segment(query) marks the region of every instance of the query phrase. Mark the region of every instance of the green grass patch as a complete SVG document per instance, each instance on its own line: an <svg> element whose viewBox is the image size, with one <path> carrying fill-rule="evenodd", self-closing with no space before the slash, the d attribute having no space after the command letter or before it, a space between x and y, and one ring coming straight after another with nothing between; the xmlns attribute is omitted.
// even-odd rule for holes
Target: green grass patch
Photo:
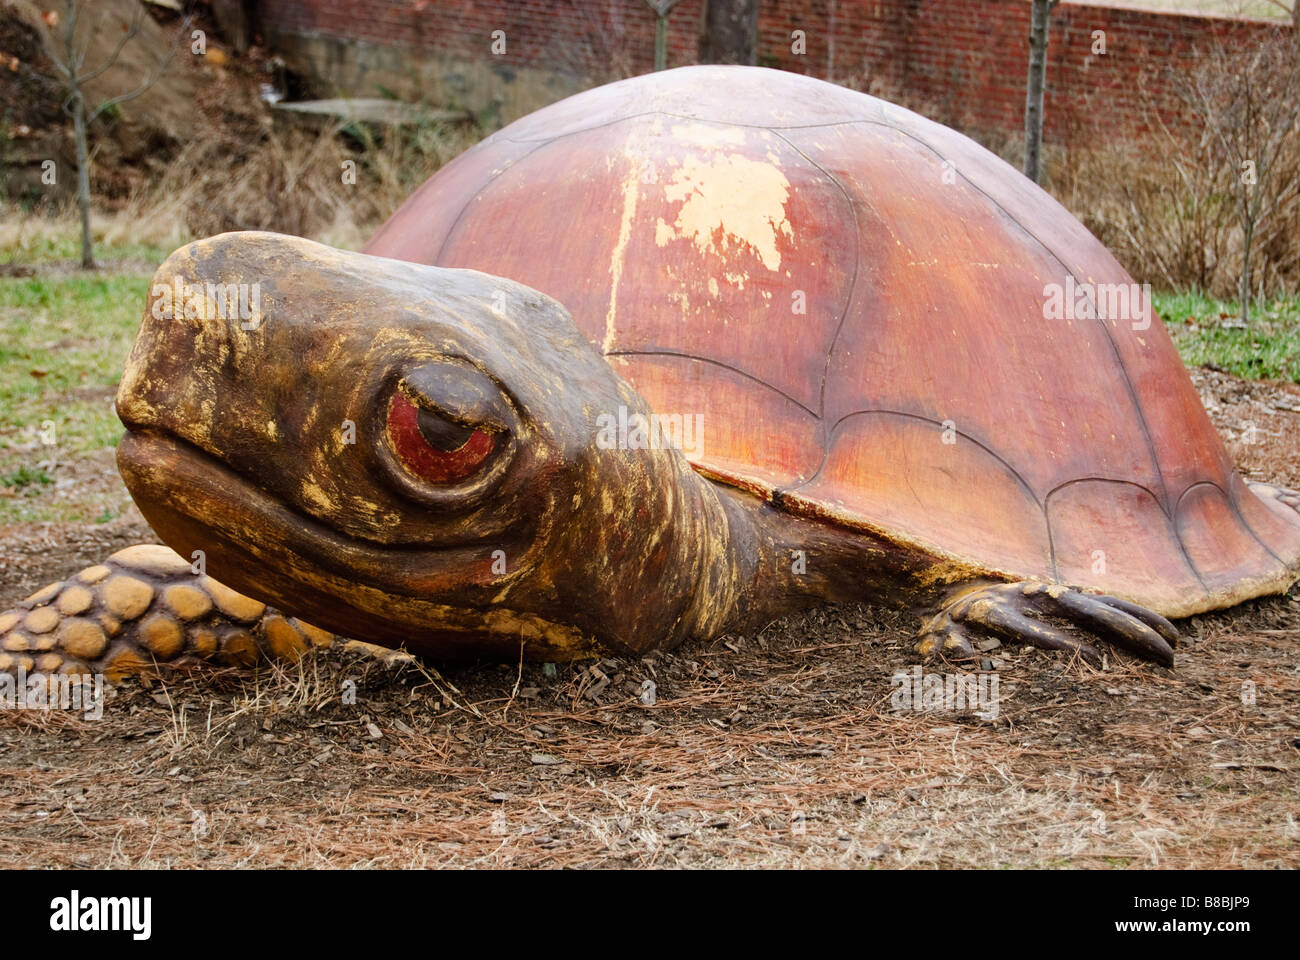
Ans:
<svg viewBox="0 0 1300 960"><path fill-rule="evenodd" d="M52 220L41 223L29 230L11 230L0 232L0 264L39 265L63 264L79 267L81 256L79 229L65 220ZM176 247L130 241L112 240L96 239L92 253L100 266L111 270L116 262L127 262L160 264ZM11 208L0 208L5 217L17 215Z"/></svg>
<svg viewBox="0 0 1300 960"><path fill-rule="evenodd" d="M118 484L91 481L77 464L82 458L116 445L123 432L112 403L144 306L150 275L104 271L87 272L54 270L27 277L0 277L0 524L34 522L105 522L121 512L125 497Z"/></svg>
<svg viewBox="0 0 1300 960"><path fill-rule="evenodd" d="M0 435L0 450L37 441L50 446L49 440L65 455L114 445L121 432L111 401L143 309L149 281L149 276L93 272L0 279Z"/></svg>
<svg viewBox="0 0 1300 960"><path fill-rule="evenodd" d="M56 265L79 268L81 256L79 219L73 209L39 212L25 210L11 203L0 202L0 266L23 266ZM173 237L163 237L162 222L139 223L128 220L125 215L102 215L92 211L93 254L97 263L111 271L117 265L125 264L127 270L134 270L143 263L158 265L178 246L190 238L179 232Z"/></svg>
<svg viewBox="0 0 1300 960"><path fill-rule="evenodd" d="M1239 327L1238 311L1236 302L1218 300L1196 293L1153 293L1154 308L1165 322L1184 362L1190 366L1212 365L1242 378L1300 381L1300 297L1261 303L1252 308L1249 324Z"/></svg>
<svg viewBox="0 0 1300 960"><path fill-rule="evenodd" d="M0 497L0 525L17 524L66 523L86 525L107 523L120 516L129 501L129 496L123 493L98 489L81 497L55 497L46 492L50 488L44 488L40 494L8 498Z"/></svg>
<svg viewBox="0 0 1300 960"><path fill-rule="evenodd" d="M0 475L0 484L6 487L22 489L39 485L48 485L54 482L53 478L41 467L32 467L23 465L8 474Z"/></svg>

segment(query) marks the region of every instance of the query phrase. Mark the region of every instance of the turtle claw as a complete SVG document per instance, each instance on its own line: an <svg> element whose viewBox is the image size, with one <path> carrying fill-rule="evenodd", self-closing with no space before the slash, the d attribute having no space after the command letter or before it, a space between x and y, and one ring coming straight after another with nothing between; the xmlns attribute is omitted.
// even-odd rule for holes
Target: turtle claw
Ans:
<svg viewBox="0 0 1300 960"><path fill-rule="evenodd" d="M968 590L950 601L920 629L916 650L923 656L946 655L959 660L975 656L971 636L976 630L1009 640L1077 654L1097 666L1102 657L1094 646L1039 618L1044 617L1060 619L1137 656L1168 666L1173 666L1173 646L1179 631L1165 618L1136 604L1115 597L1083 593L1063 586L1029 581L991 585Z"/></svg>

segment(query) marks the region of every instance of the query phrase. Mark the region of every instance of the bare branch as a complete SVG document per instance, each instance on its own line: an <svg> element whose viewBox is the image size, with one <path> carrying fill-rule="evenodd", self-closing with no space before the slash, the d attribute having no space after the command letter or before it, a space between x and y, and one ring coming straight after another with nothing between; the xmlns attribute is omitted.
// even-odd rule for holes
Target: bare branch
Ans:
<svg viewBox="0 0 1300 960"><path fill-rule="evenodd" d="M187 16L183 21L164 59L157 62L155 68L137 88L126 93L115 96L99 104L89 115L88 119L93 120L110 107L133 99L142 94L155 85L170 64L179 45L179 39L192 20Z"/></svg>
<svg viewBox="0 0 1300 960"><path fill-rule="evenodd" d="M80 77L82 83L89 83L109 69L116 63L121 53L129 41L139 34L144 7L140 7L130 23L129 29L123 31L120 40L111 53L101 66L85 74Z"/></svg>

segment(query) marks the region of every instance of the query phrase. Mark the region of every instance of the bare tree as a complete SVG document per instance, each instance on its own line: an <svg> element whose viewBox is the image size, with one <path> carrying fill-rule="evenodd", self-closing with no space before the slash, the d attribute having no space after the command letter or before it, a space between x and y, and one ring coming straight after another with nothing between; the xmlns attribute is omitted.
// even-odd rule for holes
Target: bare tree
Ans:
<svg viewBox="0 0 1300 960"><path fill-rule="evenodd" d="M1202 122L1231 170L1230 186L1241 236L1242 252L1238 284L1241 325L1248 323L1250 306L1255 288L1253 255L1257 246L1270 244L1270 232L1286 226L1273 220L1276 213L1296 201L1300 184L1293 176L1278 178L1277 173L1298 150L1300 101L1300 39L1280 29L1274 37L1261 43L1243 44L1212 43L1199 54L1200 66L1188 73L1180 93L1193 115Z"/></svg>
<svg viewBox="0 0 1300 960"><path fill-rule="evenodd" d="M720 63L756 65L758 52L758 0L705 0L698 55L700 63Z"/></svg>
<svg viewBox="0 0 1300 960"><path fill-rule="evenodd" d="M1044 99L1050 19L1053 8L1058 4L1060 0L1032 0L1031 27L1029 41L1029 57L1025 117L1025 138L1024 174L1036 183L1040 182Z"/></svg>
<svg viewBox="0 0 1300 960"><path fill-rule="evenodd" d="M1231 95L1232 88L1255 92L1254 100L1272 100L1272 105L1256 111L1269 119L1254 126L1279 129L1286 119L1287 86L1282 81L1288 50L1299 52L1300 33L1291 29L1294 6L1286 0L1286 19L1272 27L1217 21L1200 37L1200 48L1167 63L1145 63L1132 86L1141 111L1134 126L1142 136L1115 137L1114 117L1101 109L1089 110L1080 147L1071 150L1057 193L1135 275L1144 275L1168 289L1193 289L1213 297L1239 300L1247 245L1239 197L1253 198L1258 215L1250 229L1248 286L1251 298L1293 293L1300 288L1300 124L1279 139L1262 177L1256 159L1253 184L1243 183L1240 156L1257 148L1225 149L1222 136L1247 119L1237 108L1244 98ZM1263 94L1270 86L1285 99L1275 100ZM1234 309L1229 325L1241 325L1240 313ZM1094 96L1103 105L1107 94L1099 89Z"/></svg>
<svg viewBox="0 0 1300 960"><path fill-rule="evenodd" d="M667 31L668 17L672 10L682 0L643 0L656 16L655 58L654 65L655 72L666 69L667 59Z"/></svg>
<svg viewBox="0 0 1300 960"><path fill-rule="evenodd" d="M1108 231L1104 238L1118 250L1125 248L1146 272L1172 290L1187 286L1206 293L1221 291L1230 266L1233 235L1233 208L1229 183L1233 175L1219 148L1216 137L1207 126L1171 116L1163 103L1151 96L1150 88L1178 89L1187 83L1184 63L1140 75L1137 82L1142 101L1142 121L1150 131L1148 151L1160 161L1148 164L1145 154L1136 157L1127 151L1105 151L1102 168L1093 172L1091 208L1102 206L1109 187L1123 200L1112 208Z"/></svg>
<svg viewBox="0 0 1300 960"><path fill-rule="evenodd" d="M146 14L143 4L137 4L130 21L121 27L121 34L113 49L102 62L94 66L86 65L96 33L105 28L103 5L99 17L83 18L83 6L89 6L87 0L68 0L68 16L62 24L57 14L47 14L45 19L51 30L50 41L46 46L64 95L63 109L73 120L78 187L77 196L81 222L81 266L87 269L95 267L90 227L90 153L88 143L88 128L93 121L107 110L141 95L157 83L171 61L179 40L189 25L190 18L184 19L174 39L165 51L157 53L154 65L139 85L133 89L106 99L93 106L87 105L88 85L114 66L128 43L139 34Z"/></svg>

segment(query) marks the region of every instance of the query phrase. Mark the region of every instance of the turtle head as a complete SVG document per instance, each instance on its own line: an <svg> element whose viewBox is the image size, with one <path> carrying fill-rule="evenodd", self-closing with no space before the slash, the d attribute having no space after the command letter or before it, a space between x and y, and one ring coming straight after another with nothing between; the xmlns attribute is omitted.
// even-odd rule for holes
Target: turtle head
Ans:
<svg viewBox="0 0 1300 960"><path fill-rule="evenodd" d="M116 401L127 432L117 451L120 471L134 499L163 541L232 586L342 635L443 655L566 658L600 647L641 650L690 625L689 606L701 573L697 539L709 519L708 492L676 450L611 450L597 442L600 416L621 408L643 412L644 402L586 341L562 306L527 286L474 271L435 268L338 250L298 238L266 233L231 233L190 244L171 255L156 274Z"/></svg>

